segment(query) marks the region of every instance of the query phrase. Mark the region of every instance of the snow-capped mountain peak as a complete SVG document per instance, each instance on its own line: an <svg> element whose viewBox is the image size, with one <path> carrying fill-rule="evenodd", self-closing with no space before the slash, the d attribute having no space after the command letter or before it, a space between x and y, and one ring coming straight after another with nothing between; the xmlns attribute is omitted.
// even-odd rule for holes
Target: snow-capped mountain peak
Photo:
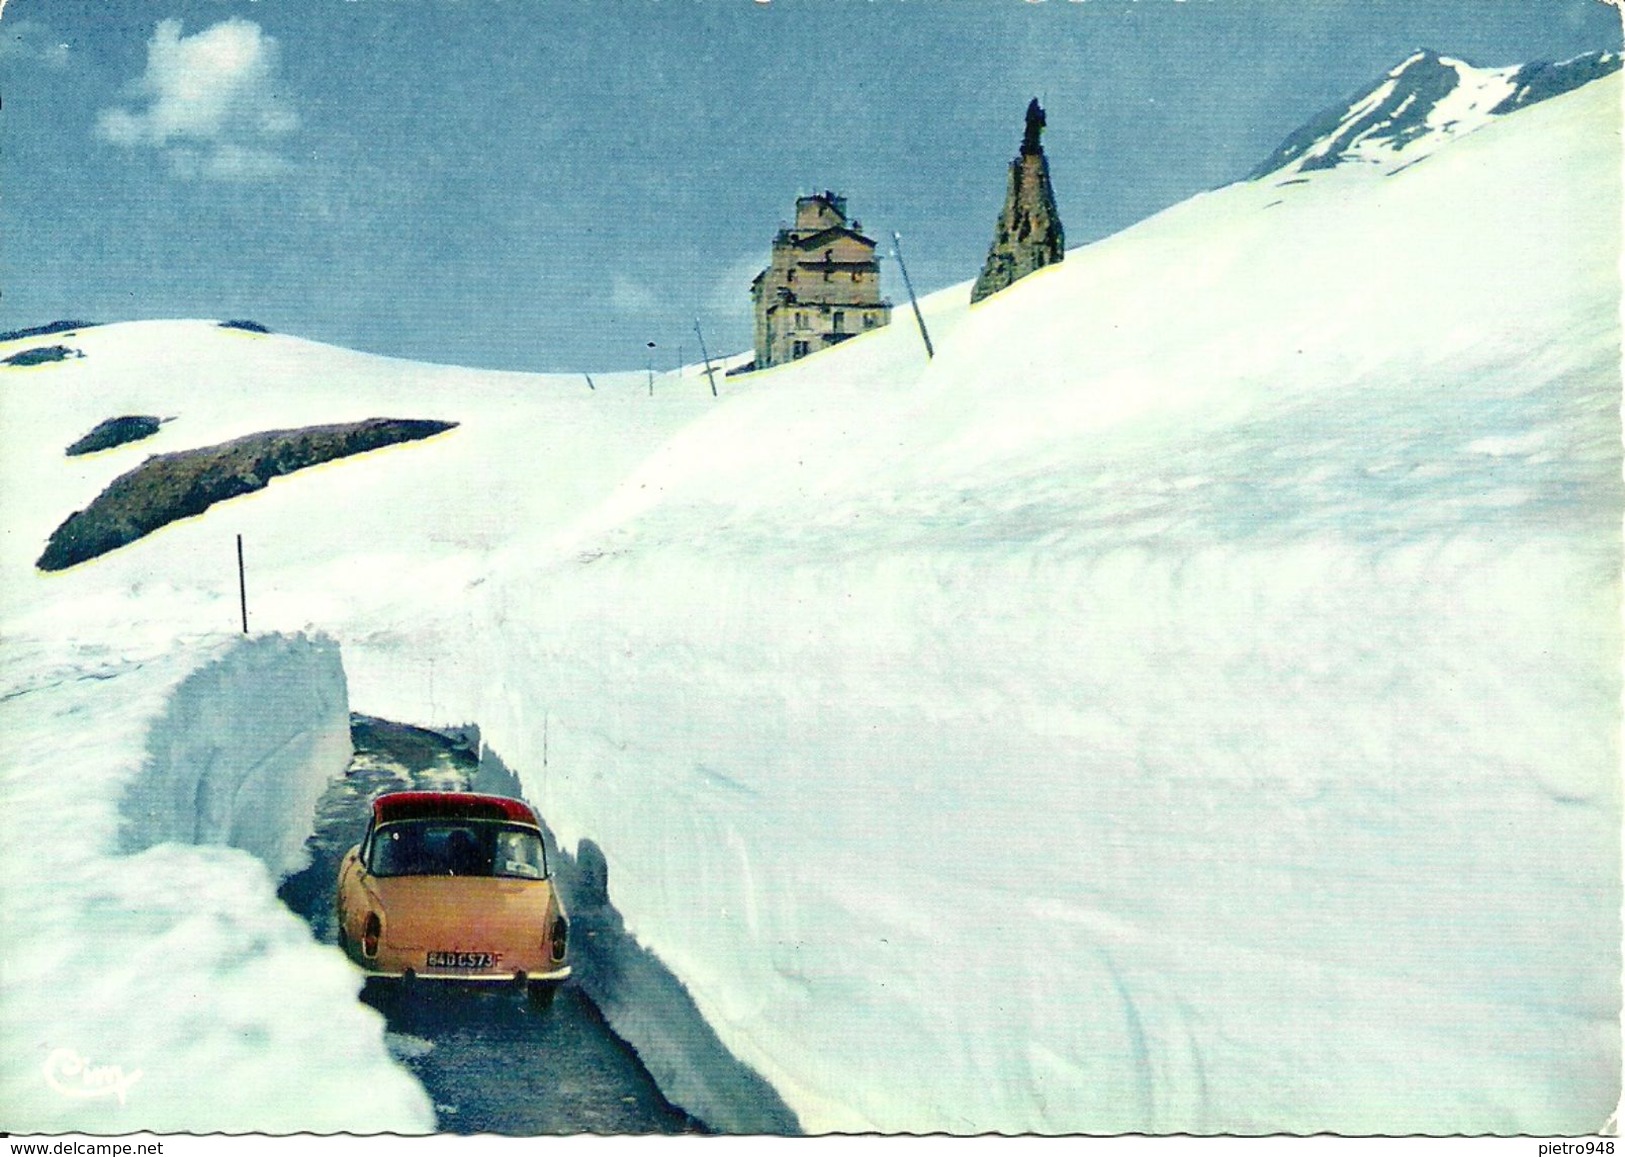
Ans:
<svg viewBox="0 0 1625 1157"><path fill-rule="evenodd" d="M1346 164L1386 165L1390 171L1415 163L1449 142L1481 128L1496 117L1578 86L1620 68L1620 53L1595 52L1558 63L1539 63L1486 69L1424 49L1415 52L1362 94L1326 110L1289 136L1275 152L1249 176L1253 179L1277 172L1305 173Z"/></svg>

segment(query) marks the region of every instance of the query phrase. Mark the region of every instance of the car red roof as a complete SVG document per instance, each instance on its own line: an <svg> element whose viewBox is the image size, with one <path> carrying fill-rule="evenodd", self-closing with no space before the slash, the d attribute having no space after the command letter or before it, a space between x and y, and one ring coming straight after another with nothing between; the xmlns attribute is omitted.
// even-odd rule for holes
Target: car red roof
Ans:
<svg viewBox="0 0 1625 1157"><path fill-rule="evenodd" d="M462 792L408 791L387 794L377 798L373 805L375 821L381 823L417 818L440 817L504 820L539 826L535 813L528 804L513 798Z"/></svg>

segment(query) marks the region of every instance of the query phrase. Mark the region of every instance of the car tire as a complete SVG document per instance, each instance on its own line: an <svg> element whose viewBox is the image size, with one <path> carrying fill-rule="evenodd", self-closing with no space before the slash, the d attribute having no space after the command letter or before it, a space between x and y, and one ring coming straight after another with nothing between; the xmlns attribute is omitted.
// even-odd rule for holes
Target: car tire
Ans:
<svg viewBox="0 0 1625 1157"><path fill-rule="evenodd" d="M538 1013L547 1011L553 1003L558 987L557 983L531 982L527 985L527 1002L530 1008Z"/></svg>

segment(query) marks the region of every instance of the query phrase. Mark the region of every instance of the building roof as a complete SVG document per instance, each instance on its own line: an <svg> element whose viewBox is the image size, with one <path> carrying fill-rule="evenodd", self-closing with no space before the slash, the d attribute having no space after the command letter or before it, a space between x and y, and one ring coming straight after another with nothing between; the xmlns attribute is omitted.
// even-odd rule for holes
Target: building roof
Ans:
<svg viewBox="0 0 1625 1157"><path fill-rule="evenodd" d="M876 242L853 229L843 226L832 226L800 238L790 238L791 243L801 248L812 248L826 244L830 240L839 236L849 237L871 248L876 246Z"/></svg>
<svg viewBox="0 0 1625 1157"><path fill-rule="evenodd" d="M797 206L809 202L822 202L845 218L846 197L829 190L823 191L797 197Z"/></svg>
<svg viewBox="0 0 1625 1157"><path fill-rule="evenodd" d="M846 197L827 191L798 197L796 201L796 217L799 224L805 214L831 215L839 222L843 224L847 222Z"/></svg>

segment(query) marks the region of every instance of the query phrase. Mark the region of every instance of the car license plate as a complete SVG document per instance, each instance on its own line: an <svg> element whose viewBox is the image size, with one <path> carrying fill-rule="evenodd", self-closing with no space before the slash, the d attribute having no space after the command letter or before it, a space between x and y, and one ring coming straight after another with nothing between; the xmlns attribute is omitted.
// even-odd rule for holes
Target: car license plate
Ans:
<svg viewBox="0 0 1625 1157"><path fill-rule="evenodd" d="M489 968L493 965L493 957L490 953L443 951L431 951L427 953L426 966L432 968L472 969Z"/></svg>

